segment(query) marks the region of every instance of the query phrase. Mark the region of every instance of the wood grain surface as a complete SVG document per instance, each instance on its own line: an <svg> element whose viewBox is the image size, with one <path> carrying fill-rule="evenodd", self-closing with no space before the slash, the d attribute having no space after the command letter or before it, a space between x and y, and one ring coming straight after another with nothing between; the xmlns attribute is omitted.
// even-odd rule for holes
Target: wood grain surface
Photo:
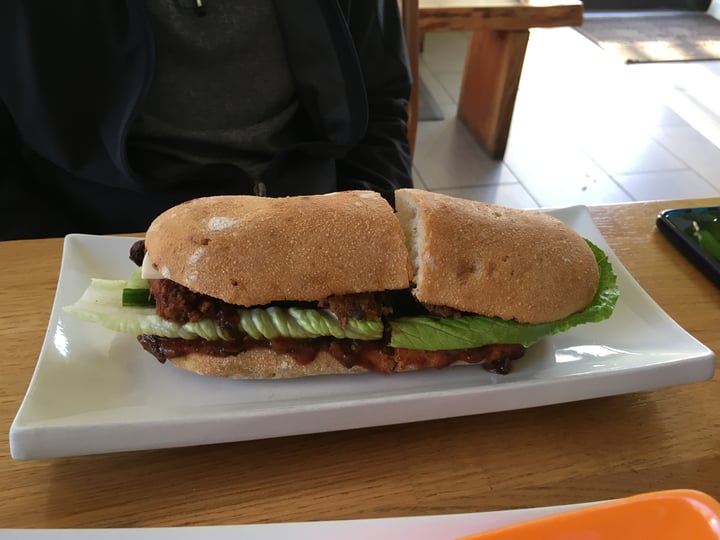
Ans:
<svg viewBox="0 0 720 540"><path fill-rule="evenodd" d="M9 458L8 430L30 380L48 320L60 264L62 239L0 243L1 294L0 333L5 349L0 397L0 499L0 527L29 528L174 526L326 520L471 512L595 501L658 489L695 488L720 498L720 391L717 373L712 381L651 391L523 410L366 429L199 447L20 462ZM663 208L720 203L720 199L622 204L590 208L596 223L625 266L663 309L699 340L720 354L720 291L691 266L654 227L655 214Z"/></svg>
<svg viewBox="0 0 720 540"><path fill-rule="evenodd" d="M471 31L488 29L501 30L525 30L538 27L573 26L581 26L583 19L583 3L579 0L418 0L420 13L419 22L420 31Z"/></svg>
<svg viewBox="0 0 720 540"><path fill-rule="evenodd" d="M403 11L412 67L417 63L418 47L426 32L471 32L463 72L457 115L485 151L494 159L502 159L505 152L527 45L532 27L580 26L583 21L583 3L579 0L403 0Z"/></svg>

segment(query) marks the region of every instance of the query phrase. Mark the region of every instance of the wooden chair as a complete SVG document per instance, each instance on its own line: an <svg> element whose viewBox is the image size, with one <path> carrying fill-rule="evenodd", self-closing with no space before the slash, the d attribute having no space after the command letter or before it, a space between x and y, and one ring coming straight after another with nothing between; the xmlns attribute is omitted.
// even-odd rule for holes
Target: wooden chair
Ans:
<svg viewBox="0 0 720 540"><path fill-rule="evenodd" d="M411 94L408 110L408 137L410 145L411 157L414 153L414 149L417 131L418 117L418 95L420 36L419 23L419 7L418 0L399 0L402 17L403 27L408 50L411 71L413 82L413 90Z"/></svg>
<svg viewBox="0 0 720 540"><path fill-rule="evenodd" d="M583 19L583 3L579 0L402 0L403 19L414 80L418 80L418 57L423 33L437 31L464 31L472 33L466 56L457 115L493 159L502 159L505 152L530 29L538 27L580 26ZM410 108L415 124L417 120L417 83L413 92ZM416 126L413 126L413 140L414 144Z"/></svg>

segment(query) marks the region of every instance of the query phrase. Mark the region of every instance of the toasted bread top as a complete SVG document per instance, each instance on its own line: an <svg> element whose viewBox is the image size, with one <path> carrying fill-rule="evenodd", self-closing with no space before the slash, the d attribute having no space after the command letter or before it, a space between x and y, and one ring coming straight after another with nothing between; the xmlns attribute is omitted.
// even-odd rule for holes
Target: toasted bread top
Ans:
<svg viewBox="0 0 720 540"><path fill-rule="evenodd" d="M410 275L408 255L404 247L403 233L390 205L377 193L369 191L349 191L322 195L270 198L247 196L220 196L195 199L170 209L154 219L146 234L146 248L156 269L164 276L197 292L218 298L230 303L245 306L264 305L274 301L313 301L336 295L408 288Z"/></svg>
<svg viewBox="0 0 720 540"><path fill-rule="evenodd" d="M539 323L555 321L581 310L590 303L598 286L599 270L593 254L586 241L565 223L545 213L507 208L415 189L402 189L395 192L396 208L405 234L414 274L414 295L421 302L489 316L529 323Z"/></svg>

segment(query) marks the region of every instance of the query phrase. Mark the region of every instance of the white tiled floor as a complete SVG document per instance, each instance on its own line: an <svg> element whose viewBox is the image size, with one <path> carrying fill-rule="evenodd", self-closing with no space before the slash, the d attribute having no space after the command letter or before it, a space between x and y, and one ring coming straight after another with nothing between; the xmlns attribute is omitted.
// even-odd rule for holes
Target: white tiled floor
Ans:
<svg viewBox="0 0 720 540"><path fill-rule="evenodd" d="M419 123L414 168L416 185L430 190L522 208L708 196L720 196L720 61L625 65L570 28L532 29L505 158L502 162L490 160L456 119L455 111L468 35L461 33L427 33L420 64L421 77L445 115L444 120Z"/></svg>

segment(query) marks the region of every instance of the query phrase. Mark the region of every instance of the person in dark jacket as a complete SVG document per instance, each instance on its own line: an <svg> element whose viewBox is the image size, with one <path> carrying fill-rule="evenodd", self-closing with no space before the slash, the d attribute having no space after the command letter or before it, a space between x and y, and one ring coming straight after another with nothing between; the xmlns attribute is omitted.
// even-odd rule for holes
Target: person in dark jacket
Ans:
<svg viewBox="0 0 720 540"><path fill-rule="evenodd" d="M191 198L215 194L298 195L353 189L377 190L391 201L393 189L412 186L406 108L412 86L396 0L141 0L48 2L43 0L5 0L0 3L0 42L4 56L0 69L0 239L60 236L71 232L102 233L142 232L162 210Z"/></svg>

